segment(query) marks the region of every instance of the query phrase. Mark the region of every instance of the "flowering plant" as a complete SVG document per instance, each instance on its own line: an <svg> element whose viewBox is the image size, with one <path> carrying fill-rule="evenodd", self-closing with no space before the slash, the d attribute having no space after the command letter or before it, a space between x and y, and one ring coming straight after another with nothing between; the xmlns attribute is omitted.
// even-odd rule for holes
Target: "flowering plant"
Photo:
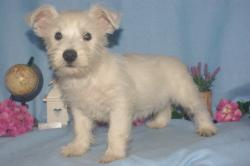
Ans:
<svg viewBox="0 0 250 166"><path fill-rule="evenodd" d="M211 89L212 85L212 84L215 80L216 75L217 75L220 70L220 67L217 67L211 74L208 70L208 65L206 64L204 65L203 74L202 71L202 65L200 61L197 66L192 66L190 69L191 74L194 81L198 87L201 92L209 91Z"/></svg>
<svg viewBox="0 0 250 166"><path fill-rule="evenodd" d="M240 110L239 105L235 102L225 99L221 99L216 109L217 111L215 115L215 120L219 122L226 122L235 121L239 121L242 115L242 112Z"/></svg>
<svg viewBox="0 0 250 166"><path fill-rule="evenodd" d="M21 105L16 104L15 102L9 99L8 99L0 103L0 136L16 136L24 133L31 130L33 126L34 122L34 118L32 116L27 110L27 106Z"/></svg>

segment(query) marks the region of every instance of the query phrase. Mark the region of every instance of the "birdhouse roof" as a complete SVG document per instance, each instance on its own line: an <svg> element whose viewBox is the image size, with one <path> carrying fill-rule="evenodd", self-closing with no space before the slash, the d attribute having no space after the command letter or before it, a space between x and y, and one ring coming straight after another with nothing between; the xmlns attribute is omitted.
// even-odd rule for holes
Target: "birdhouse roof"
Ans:
<svg viewBox="0 0 250 166"><path fill-rule="evenodd" d="M45 98L44 97L44 101L53 100L61 100L61 93L57 85L55 84L53 84L52 87Z"/></svg>

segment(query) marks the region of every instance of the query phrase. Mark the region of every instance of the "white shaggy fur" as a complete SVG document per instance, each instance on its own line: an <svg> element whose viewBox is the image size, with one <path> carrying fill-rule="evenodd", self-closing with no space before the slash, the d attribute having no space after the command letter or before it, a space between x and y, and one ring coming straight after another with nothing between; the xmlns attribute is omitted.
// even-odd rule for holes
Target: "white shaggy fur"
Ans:
<svg viewBox="0 0 250 166"><path fill-rule="evenodd" d="M47 49L49 61L57 79L65 101L70 106L74 120L74 125L75 137L73 141L62 149L61 153L65 156L83 155L88 149L93 140L92 133L93 124L95 120L109 122L108 143L108 148L100 162L108 162L126 157L127 144L130 134L132 120L146 117L154 113L156 117L147 123L147 126L151 128L162 128L166 126L171 118L171 103L180 104L192 114L196 125L198 134L204 136L210 136L216 133L216 129L212 122L196 87L193 82L191 77L188 72L186 66L174 57L160 56L149 56L133 54L122 56L109 54L105 46L107 44L106 37L106 33L111 33L119 26L119 15L100 6L94 6L90 10L82 12L73 11L60 13L52 6L46 5L37 9L29 16L28 21L30 25L38 36L44 39ZM69 62L63 56L65 51L70 49L74 50L78 56L75 59ZM87 33L91 34L91 40L84 40L83 35ZM62 34L60 39L55 39L55 35L58 31Z"/></svg>

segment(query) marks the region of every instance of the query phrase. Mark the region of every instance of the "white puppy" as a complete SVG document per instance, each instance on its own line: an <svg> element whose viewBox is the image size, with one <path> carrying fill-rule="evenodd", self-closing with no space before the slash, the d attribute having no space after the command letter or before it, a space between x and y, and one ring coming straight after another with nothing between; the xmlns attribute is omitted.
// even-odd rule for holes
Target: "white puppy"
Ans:
<svg viewBox="0 0 250 166"><path fill-rule="evenodd" d="M45 5L37 9L29 16L28 20L29 24L37 35L45 40L49 61L57 79L65 101L70 107L73 115L75 136L72 142L66 146L62 148L61 153L65 156L74 156L84 154L89 148L92 141L92 131L94 120L109 122L108 143L107 149L100 162L109 162L126 157L126 149L131 129L131 123L134 119L146 117L153 114L155 115L153 119L146 124L151 128L162 128L166 126L171 118L171 103L180 104L192 114L197 128L197 133L202 136L210 136L216 133L216 129L211 120L207 110L192 79L187 70L186 66L174 57L160 56L146 56L133 54L124 56L113 55L107 51L106 47L107 41L106 33L111 33L118 28L119 22L119 14L99 6L94 6L87 11L79 11L57 12L55 8L49 5Z"/></svg>

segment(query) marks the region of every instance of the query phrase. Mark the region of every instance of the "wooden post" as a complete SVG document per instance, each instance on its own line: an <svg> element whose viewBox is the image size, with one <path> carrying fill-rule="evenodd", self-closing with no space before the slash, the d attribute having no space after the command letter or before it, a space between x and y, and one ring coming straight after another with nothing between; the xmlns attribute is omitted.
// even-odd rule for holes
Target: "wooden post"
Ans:
<svg viewBox="0 0 250 166"><path fill-rule="evenodd" d="M207 109L209 112L211 116L212 117L213 117L212 108L212 91L204 91L206 92L201 92L201 95L207 107Z"/></svg>

